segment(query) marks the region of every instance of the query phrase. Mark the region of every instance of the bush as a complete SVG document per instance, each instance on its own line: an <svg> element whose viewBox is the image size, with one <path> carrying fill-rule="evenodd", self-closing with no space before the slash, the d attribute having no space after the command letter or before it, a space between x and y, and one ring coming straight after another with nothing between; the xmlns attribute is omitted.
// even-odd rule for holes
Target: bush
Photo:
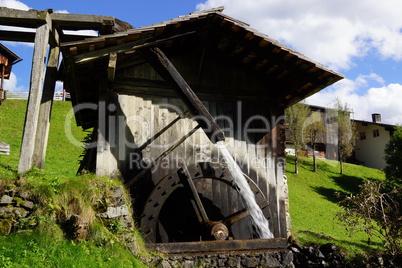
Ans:
<svg viewBox="0 0 402 268"><path fill-rule="evenodd" d="M395 130L385 148L385 158L386 164L385 171L388 182L398 185L402 185L402 127L395 127Z"/></svg>
<svg viewBox="0 0 402 268"><path fill-rule="evenodd" d="M361 186L361 190L358 194L347 196L342 202L345 208L343 212L339 213L338 216L344 223L348 231L352 234L358 231L362 231L366 233L371 237L377 237L382 241L385 249L385 254L390 256L391 260L396 260L402 256L402 208L401 204L402 188L394 188L388 191L385 184L371 181L367 181Z"/></svg>

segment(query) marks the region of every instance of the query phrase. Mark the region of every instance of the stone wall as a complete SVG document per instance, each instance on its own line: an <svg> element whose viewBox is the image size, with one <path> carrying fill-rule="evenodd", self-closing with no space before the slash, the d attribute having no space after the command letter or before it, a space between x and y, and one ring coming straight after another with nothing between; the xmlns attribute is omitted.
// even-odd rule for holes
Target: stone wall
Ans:
<svg viewBox="0 0 402 268"><path fill-rule="evenodd" d="M252 267L271 268L287 268L294 267L293 263L293 255L291 251L287 250L276 251L242 252L233 252L214 254L203 254L193 255L189 254L181 255L168 255L164 257L160 257L156 256L152 258L142 261L150 267L165 268L174 268L178 267L182 268L203 267L247 267L254 268Z"/></svg>
<svg viewBox="0 0 402 268"><path fill-rule="evenodd" d="M11 184L4 187L0 193L0 235L2 236L10 234L12 232L22 228L23 229L36 227L37 223L36 219L33 215L32 212L36 209L37 205L31 193L23 190L14 184ZM22 184L25 182L22 180L18 180L16 184Z"/></svg>

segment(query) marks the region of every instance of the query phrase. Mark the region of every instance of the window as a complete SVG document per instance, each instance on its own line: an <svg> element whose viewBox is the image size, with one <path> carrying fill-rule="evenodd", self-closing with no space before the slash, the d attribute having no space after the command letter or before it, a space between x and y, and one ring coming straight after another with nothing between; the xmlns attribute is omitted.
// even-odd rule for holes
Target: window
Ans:
<svg viewBox="0 0 402 268"><path fill-rule="evenodd" d="M365 140L366 138L366 133L364 132L360 132L360 140Z"/></svg>
<svg viewBox="0 0 402 268"><path fill-rule="evenodd" d="M379 131L380 130L376 129L374 130L373 131L373 136L374 138L379 136Z"/></svg>

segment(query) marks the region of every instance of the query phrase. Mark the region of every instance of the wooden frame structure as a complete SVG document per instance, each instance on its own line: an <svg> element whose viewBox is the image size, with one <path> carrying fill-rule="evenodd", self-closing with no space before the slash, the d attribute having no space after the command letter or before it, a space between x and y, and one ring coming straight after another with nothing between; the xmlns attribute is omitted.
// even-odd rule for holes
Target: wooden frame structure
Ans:
<svg viewBox="0 0 402 268"><path fill-rule="evenodd" d="M198 180L203 173L220 174L220 167L210 163L208 159L222 160L218 152L211 143L224 138L212 123L206 127L196 119L201 113L211 123L210 117L202 111L207 110L213 118L233 118L238 127L248 124L247 117L263 118L254 122L253 128L269 121L272 127L254 135L249 140L231 124L218 120L218 128L225 130L226 142L235 145L228 150L244 160L243 170L257 186L259 193L268 197L269 208L265 207L264 212L269 219L275 237L286 238L288 229L286 181L283 176L284 138L281 123L285 108L343 78L343 76L330 70L299 53L256 31L244 23L222 13L223 7L196 12L157 24L95 38L63 43L61 47L66 69L66 83L70 92L74 106L88 104L98 109L76 109L76 122L85 129L94 128L93 139L97 146L88 152L87 159L93 159L84 167L97 172L98 176L119 176L124 179L136 201L134 209L148 240L154 242L179 241L166 230L171 227L175 232L176 225L155 223L166 195L178 188L166 189L179 183L176 174L190 163L194 163L185 177L195 179L194 184L197 192L214 204L219 204L222 214L229 215L235 208L242 209L236 198L227 186L211 181L202 184ZM136 152L141 157L155 160L149 167L141 170L131 170L129 157ZM235 237L242 239L250 238L251 231L244 231L247 225L238 225L232 229ZM272 165L258 167L251 162L252 158ZM154 133L145 132L144 126L150 126ZM237 113L240 102L244 113ZM163 158L170 164L163 168ZM214 166L204 170L202 164ZM168 106L180 108L169 110ZM198 108L200 102L205 107ZM218 134L211 138L211 133Z"/></svg>
<svg viewBox="0 0 402 268"><path fill-rule="evenodd" d="M0 25L36 28L36 33L0 32L3 40L34 42L34 52L29 96L18 172L23 173L35 166L42 169L44 165L52 102L56 80L63 75L66 89L71 93L77 123L85 129L94 128L93 136L96 146L88 154L95 164L93 168L99 176L122 176L136 197L135 212L150 241L166 242L176 239L163 228L177 227L169 221L165 226L156 222L162 206L177 185L177 180L171 185L170 180L177 177L177 170L189 170L185 175L195 195L201 190L213 209L218 203L222 215L245 215L246 210L236 192L236 185L224 174L226 166L212 162L208 159L223 160L211 143L225 139L234 146L229 150L240 157L247 156L242 172L250 174L249 183L253 184L263 204L268 203L264 211L276 238L285 239L289 230L286 182L284 176L284 135L281 123L286 108L344 77L253 29L247 24L223 14L221 8L199 11L162 23L121 32L113 33L114 18L104 16L57 14L50 10L40 11L34 10L24 11L0 8ZM262 127L263 131L253 133L250 137L224 122L215 122L215 117L235 119L238 128L249 124L248 117L254 118L254 127ZM156 160L149 168L133 169L127 155ZM252 239L253 231L249 225L235 225L231 231L239 239ZM91 38L75 35L66 35L64 30L93 29L103 35ZM148 133L141 128L142 123L154 126L157 133ZM169 160L180 159L175 165L161 166L163 157ZM129 118L140 118L139 125L129 124ZM58 65L60 51L63 55L63 72ZM148 146L158 138L158 146L152 149ZM80 109L79 105L88 105L97 109ZM262 166L256 166L251 158L261 161ZM153 204L149 210L140 211L147 204ZM191 182L199 179L207 179L207 183ZM244 113L236 112L239 107L244 107ZM190 145L184 144L185 140L192 140ZM202 114L205 122L196 117ZM189 117L186 108L194 116ZM241 214L233 213L237 208ZM182 203L178 197L177 206ZM127 137L132 144L127 144ZM159 193L158 189L167 190ZM45 65L46 52L48 60Z"/></svg>
<svg viewBox="0 0 402 268"><path fill-rule="evenodd" d="M73 34L65 34L64 30L93 30L97 31L101 34L112 33L112 29L115 21L114 17L108 16L83 15L54 13L51 9L42 11L36 10L25 11L0 7L0 25L30 28L36 29L36 32L25 32L10 30L0 30L1 40L7 41L30 42L34 42L34 49L28 102L23 135L18 173L24 173L35 166L43 169L45 158L50 119L50 114L52 105L54 90L58 74L58 66L60 51L60 43L75 40L81 40L87 37ZM47 57L47 63L44 62Z"/></svg>

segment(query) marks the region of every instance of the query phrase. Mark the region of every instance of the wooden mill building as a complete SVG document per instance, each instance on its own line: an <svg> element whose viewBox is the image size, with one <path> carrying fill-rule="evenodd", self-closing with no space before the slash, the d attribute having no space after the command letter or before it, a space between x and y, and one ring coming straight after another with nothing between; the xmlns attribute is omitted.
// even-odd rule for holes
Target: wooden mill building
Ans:
<svg viewBox="0 0 402 268"><path fill-rule="evenodd" d="M52 77L63 79L66 90L70 93L77 123L85 129L94 129L81 168L95 171L97 175L117 177L125 181L131 191L135 216L146 239L151 242L175 242L209 240L211 233L205 234L205 225L214 228L220 224L227 226L229 238L236 240L256 238L256 230L239 194L241 190L235 181L215 143L219 141L224 143L246 177L259 205L269 220L269 226L275 238L286 239L289 229L287 183L284 175L285 157L285 138L282 126L285 108L343 78L339 75L250 27L245 23L223 14L223 7L196 12L154 25L108 34L104 30L99 37L69 40L63 35L59 35L56 44L50 34L52 64L57 63L59 47L63 56L63 64ZM37 122L27 117L37 135L29 136L29 125L25 127L24 140L36 140L30 149L21 149L20 174L26 171L33 165L42 166L45 153L35 156L36 148L46 148L46 134L36 133ZM48 28L39 27L36 36L47 33L50 24L67 28L85 26L84 22L93 21L90 17L71 16L67 18L47 11L45 24ZM48 106L38 107L40 97L39 84L33 88L32 105L28 105L28 115L48 114ZM113 24L103 17L97 17L96 24L89 24L104 29L110 29ZM55 86L45 80L43 97Z"/></svg>
<svg viewBox="0 0 402 268"><path fill-rule="evenodd" d="M186 166L210 219L227 221L244 208L232 180L225 170L220 153L214 144L213 131L204 126L192 133L192 129L201 123L195 119L200 113L192 108L192 95L183 95L183 89L190 88L226 135L225 144L252 184L275 237L286 237L288 229L286 204L287 200L286 181L284 177L284 134L281 126L285 108L297 102L342 78L339 74L331 71L249 27L246 23L227 16L219 8L194 13L157 24L81 41L65 43L61 45L66 69L66 85L71 94L78 124L85 128L95 128L93 139L97 141L96 150L89 150L84 167L89 168L93 167L98 175L121 176L132 188L136 213L146 237L152 242L196 241L200 239L200 232L194 230L197 221L194 215L190 215L191 205L185 204L185 193L180 193L178 169ZM230 234L235 239L253 238L253 231L246 219L231 221Z"/></svg>

